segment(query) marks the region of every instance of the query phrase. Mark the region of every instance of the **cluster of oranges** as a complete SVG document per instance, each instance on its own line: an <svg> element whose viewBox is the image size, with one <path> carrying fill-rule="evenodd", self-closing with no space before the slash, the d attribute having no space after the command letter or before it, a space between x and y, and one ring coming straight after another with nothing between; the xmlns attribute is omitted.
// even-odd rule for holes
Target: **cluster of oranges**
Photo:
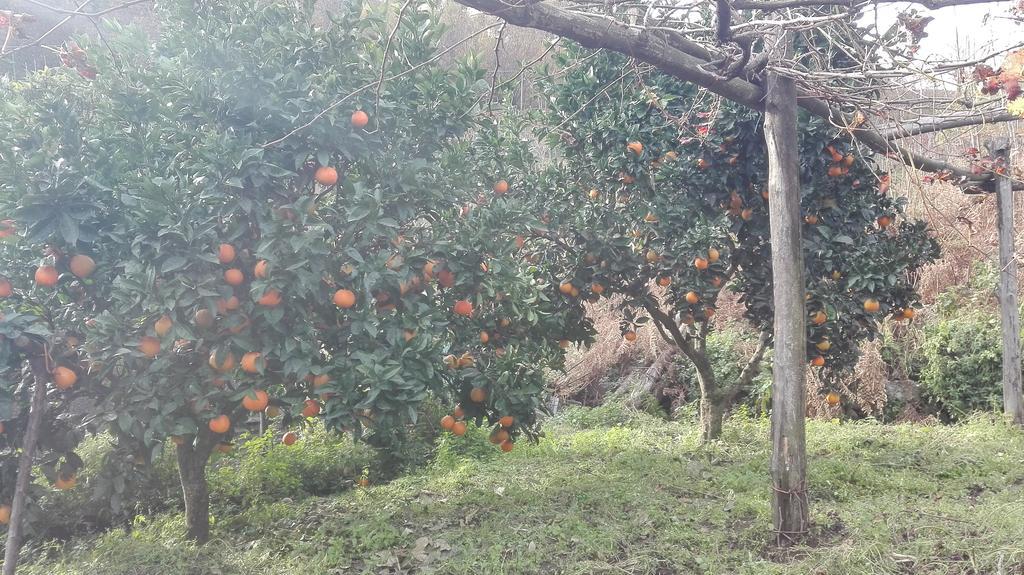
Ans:
<svg viewBox="0 0 1024 575"><path fill-rule="evenodd" d="M828 169L828 176L833 177L840 177L846 175L855 161L855 156L851 153L844 155L835 149L834 145L827 145L824 152L830 155L832 162Z"/></svg>
<svg viewBox="0 0 1024 575"><path fill-rule="evenodd" d="M514 417L510 415L503 415L498 420L498 424L489 436L489 441L493 444L498 445L503 452L511 452L515 446L509 431L515 423ZM454 409L452 413L441 418L440 423L442 429L460 437L465 435L468 429L465 421L466 413L460 404ZM483 403L487 397L486 390L475 386L470 393L470 400L475 403Z"/></svg>

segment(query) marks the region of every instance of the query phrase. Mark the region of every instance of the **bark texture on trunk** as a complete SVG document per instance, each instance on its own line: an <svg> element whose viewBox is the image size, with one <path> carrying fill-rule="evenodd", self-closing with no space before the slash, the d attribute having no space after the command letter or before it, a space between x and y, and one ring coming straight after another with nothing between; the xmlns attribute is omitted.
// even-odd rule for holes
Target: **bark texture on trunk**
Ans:
<svg viewBox="0 0 1024 575"><path fill-rule="evenodd" d="M49 378L45 355L38 355L30 359L30 368L33 379L33 390L27 427L22 446L22 452L19 460L18 471L11 507L11 512L4 555L3 575L14 575L19 561L20 548L24 534L24 516L27 506L27 492L31 478L32 466L46 405L46 388Z"/></svg>
<svg viewBox="0 0 1024 575"><path fill-rule="evenodd" d="M1006 168L1007 174L998 175L996 185L998 215L997 222L999 241L999 259L1000 269L998 293L1001 322L1002 344L1002 371L1004 414L1014 425L1024 425L1024 397L1022 393L1022 377L1020 343L1020 319L1018 301L1017 263L1015 257L1014 196L1010 175L1010 141L1004 137L987 142L986 146L994 159Z"/></svg>
<svg viewBox="0 0 1024 575"><path fill-rule="evenodd" d="M207 463L217 438L210 430L201 430L194 444L184 444L176 448L177 461L185 508L187 537L201 544L207 542L210 534L209 511L209 494L206 473Z"/></svg>
<svg viewBox="0 0 1024 575"><path fill-rule="evenodd" d="M770 71L767 80L765 131L769 163L769 197L772 252L775 350L773 367L772 424L773 453L771 461L773 522L778 544L787 545L801 538L808 530L808 497L806 489L805 403L805 340L804 267L801 241L800 166L797 132L797 105L795 82ZM777 56L787 53L792 41L788 35L779 40Z"/></svg>

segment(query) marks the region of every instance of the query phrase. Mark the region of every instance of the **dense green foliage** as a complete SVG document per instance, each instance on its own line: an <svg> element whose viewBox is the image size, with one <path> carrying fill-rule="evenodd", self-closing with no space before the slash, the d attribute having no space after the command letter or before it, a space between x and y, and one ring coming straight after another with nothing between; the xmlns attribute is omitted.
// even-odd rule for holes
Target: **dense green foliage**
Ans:
<svg viewBox="0 0 1024 575"><path fill-rule="evenodd" d="M998 317L986 311L967 310L950 317L941 317L925 326L922 350L924 364L920 379L922 399L946 419L959 419L975 411L1000 411L1002 403L1002 352Z"/></svg>
<svg viewBox="0 0 1024 575"><path fill-rule="evenodd" d="M769 540L770 511L764 485L768 462L767 421L731 419L722 442L701 447L696 427L623 412L617 423L580 430L555 421L545 442L498 458L455 458L387 484L348 492L342 496L258 505L218 517L212 544L198 548L180 539L180 515L163 515L141 523L131 532L117 531L67 544L35 548L25 575L238 574L376 573L400 565L408 573L467 574L530 573L613 573L633 575L694 572L714 574L933 574L1014 572L1024 567L1019 516L1024 512L1024 468L1020 459L1024 444L1020 434L987 418L955 426L846 424L812 421L808 424L813 531L807 543L788 551L775 551Z"/></svg>

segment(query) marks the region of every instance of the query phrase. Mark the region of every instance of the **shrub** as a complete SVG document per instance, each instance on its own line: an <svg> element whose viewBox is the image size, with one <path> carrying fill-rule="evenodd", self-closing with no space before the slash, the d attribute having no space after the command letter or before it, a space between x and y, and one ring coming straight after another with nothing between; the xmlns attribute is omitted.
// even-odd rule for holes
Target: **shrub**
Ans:
<svg viewBox="0 0 1024 575"><path fill-rule="evenodd" d="M940 318L925 327L923 350L925 364L921 371L920 384L924 405L945 420L956 420L973 411L998 409L1001 404L1001 351L999 318L986 312L970 311Z"/></svg>
<svg viewBox="0 0 1024 575"><path fill-rule="evenodd" d="M595 407L574 406L567 409L556 417L553 421L579 429L589 429L611 427L637 427L655 421L665 421L665 413L654 399L643 403L642 409L632 408L620 397L609 397L603 405Z"/></svg>

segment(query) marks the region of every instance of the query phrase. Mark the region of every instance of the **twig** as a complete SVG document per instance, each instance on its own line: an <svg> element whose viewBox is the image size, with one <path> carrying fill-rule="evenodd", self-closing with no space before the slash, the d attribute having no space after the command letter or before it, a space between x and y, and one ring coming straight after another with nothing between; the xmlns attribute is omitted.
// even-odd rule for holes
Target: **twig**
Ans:
<svg viewBox="0 0 1024 575"><path fill-rule="evenodd" d="M387 39L382 57L380 73L375 92L374 113L376 117L379 108L380 92L385 76L387 61L391 45L401 25L405 12L411 4L412 0L406 0L398 13L396 22Z"/></svg>

